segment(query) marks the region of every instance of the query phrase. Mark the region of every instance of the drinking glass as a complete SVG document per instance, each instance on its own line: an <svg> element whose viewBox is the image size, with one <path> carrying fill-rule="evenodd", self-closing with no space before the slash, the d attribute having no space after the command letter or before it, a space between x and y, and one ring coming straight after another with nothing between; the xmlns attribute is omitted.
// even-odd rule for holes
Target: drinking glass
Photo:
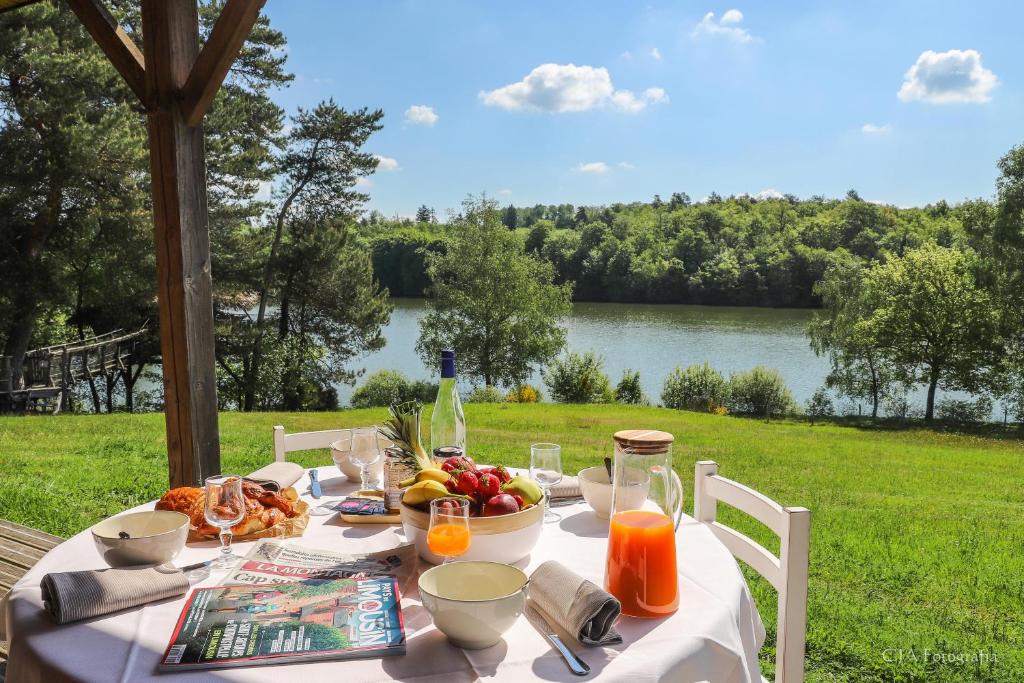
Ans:
<svg viewBox="0 0 1024 683"><path fill-rule="evenodd" d="M376 427L356 428L351 430L351 449L349 455L350 461L361 468L361 490L372 490L380 488L381 482L377 481L370 468L377 463L381 457L378 440L378 431Z"/></svg>
<svg viewBox="0 0 1024 683"><path fill-rule="evenodd" d="M432 553L444 557L443 563L447 563L467 552L471 542L471 533L469 521L470 506L469 501L453 497L443 497L430 501L430 519L427 540L428 547Z"/></svg>
<svg viewBox="0 0 1024 683"><path fill-rule="evenodd" d="M232 534L231 528L245 518L245 502L242 491L242 478L235 475L219 475L209 477L205 481L205 506L204 515L207 523L220 529L221 554L213 563L216 568L221 569L227 568L233 564L237 558L231 550Z"/></svg>
<svg viewBox="0 0 1024 683"><path fill-rule="evenodd" d="M551 510L550 498L551 498L550 490L552 486L560 482L563 476L559 445L552 443L536 443L531 446L531 453L530 476L543 488L545 499L545 507L544 522L548 523L560 520L561 516Z"/></svg>

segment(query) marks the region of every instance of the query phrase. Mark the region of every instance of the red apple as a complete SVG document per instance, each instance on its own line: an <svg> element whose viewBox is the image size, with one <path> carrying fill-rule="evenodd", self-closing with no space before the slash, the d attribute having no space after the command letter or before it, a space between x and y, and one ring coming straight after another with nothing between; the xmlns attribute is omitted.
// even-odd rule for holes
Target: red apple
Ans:
<svg viewBox="0 0 1024 683"><path fill-rule="evenodd" d="M487 500L483 509L483 516L497 516L519 512L519 506L514 498L508 494L498 494Z"/></svg>

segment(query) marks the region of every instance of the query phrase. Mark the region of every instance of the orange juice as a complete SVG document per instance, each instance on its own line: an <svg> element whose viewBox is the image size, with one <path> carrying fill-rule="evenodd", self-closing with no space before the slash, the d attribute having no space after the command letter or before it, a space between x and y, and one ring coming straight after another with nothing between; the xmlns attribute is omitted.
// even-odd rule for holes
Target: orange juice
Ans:
<svg viewBox="0 0 1024 683"><path fill-rule="evenodd" d="M678 582L673 519L661 513L641 510L631 510L617 513L611 518L605 584L605 589L621 601L623 614L636 617L663 617L675 612L678 607Z"/></svg>
<svg viewBox="0 0 1024 683"><path fill-rule="evenodd" d="M434 554L446 557L452 557L464 554L470 546L470 530L462 525L446 523L433 526L429 531L427 538L428 547Z"/></svg>

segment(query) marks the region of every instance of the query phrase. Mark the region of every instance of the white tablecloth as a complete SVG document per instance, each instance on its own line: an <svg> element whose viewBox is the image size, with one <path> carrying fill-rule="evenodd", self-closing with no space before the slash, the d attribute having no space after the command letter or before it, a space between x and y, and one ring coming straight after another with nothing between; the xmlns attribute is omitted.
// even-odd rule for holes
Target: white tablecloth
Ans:
<svg viewBox="0 0 1024 683"><path fill-rule="evenodd" d="M462 681L586 680L759 682L758 655L765 631L747 587L732 556L704 526L685 516L677 535L680 582L680 609L662 621L621 618L617 626L625 641L621 646L589 649L568 641L593 670L586 678L572 676L559 656L522 617L497 645L485 650L467 651L452 646L432 625L415 589L402 599L408 638L406 655L372 659L157 674L156 668L184 602L184 597L79 623L57 627L42 610L40 579L48 572L105 567L87 529L48 553L10 592L3 605L0 639L10 641L7 683L72 681L131 682L162 680L287 681L347 683L387 680L454 683ZM602 586L606 551L607 521L598 520L584 503L560 508L561 522L546 525L537 548L521 565L528 573L546 559L555 559ZM299 545L367 552L395 546L402 540L401 526L369 525L346 526L335 516L313 517ZM354 489L333 466L319 469L325 498L341 497ZM188 546L175 560L179 566L208 559L217 552L215 542ZM200 585L216 585L220 575L214 574ZM307 478L295 484L300 492L308 488ZM238 543L237 552L244 555L250 544Z"/></svg>

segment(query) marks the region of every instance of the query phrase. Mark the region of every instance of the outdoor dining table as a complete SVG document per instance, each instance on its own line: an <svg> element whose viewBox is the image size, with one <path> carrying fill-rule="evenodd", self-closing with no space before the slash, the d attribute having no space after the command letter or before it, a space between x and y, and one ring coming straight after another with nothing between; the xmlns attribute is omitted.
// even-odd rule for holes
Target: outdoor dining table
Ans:
<svg viewBox="0 0 1024 683"><path fill-rule="evenodd" d="M584 648L562 632L561 636L592 669L587 678L572 675L561 658L525 618L520 618L499 643L484 650L465 650L452 646L432 624L414 586L401 598L407 637L407 654L381 658L160 673L156 669L185 601L185 596L58 627L42 609L40 581L49 572L104 568L88 529L48 552L13 588L1 606L0 639L9 641L7 683L81 681L133 683L152 680L295 681L306 683L343 680L347 683L389 680L456 683L461 681L590 680L615 681L760 681L757 653L766 634L749 590L732 555L705 526L685 515L677 533L680 609L668 618L652 620L621 617L616 625L625 642L611 647ZM528 574L545 560L554 559L586 578L602 586L609 521L598 518L584 502L559 507L561 522L545 524L539 543L529 557L518 563ZM369 552L391 548L405 541L400 526L369 524L349 525L334 516L313 516L303 536L288 542L344 552ZM356 488L334 467L318 468L325 500L347 496ZM188 545L174 561L181 566L212 558L218 551L215 541ZM310 502L308 473L295 486ZM196 585L215 586L224 574L215 572ZM251 543L237 543L235 551L242 556ZM152 509L152 501L133 510Z"/></svg>

